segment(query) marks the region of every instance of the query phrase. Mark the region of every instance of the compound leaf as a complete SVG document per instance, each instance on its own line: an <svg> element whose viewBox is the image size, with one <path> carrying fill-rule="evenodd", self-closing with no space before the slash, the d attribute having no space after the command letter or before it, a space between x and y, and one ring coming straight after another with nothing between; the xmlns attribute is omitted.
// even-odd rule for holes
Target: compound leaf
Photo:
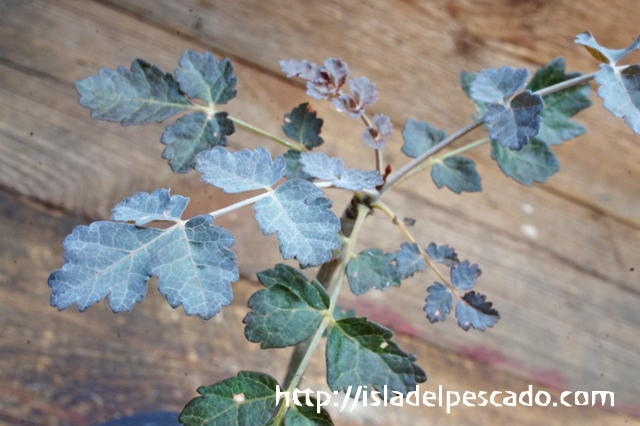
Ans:
<svg viewBox="0 0 640 426"><path fill-rule="evenodd" d="M209 104L224 104L236 96L237 92L235 89L238 79L233 75L235 70L233 65L230 59L226 58L220 61L212 54L208 52L203 54L188 50L184 52L180 61L180 66L176 71L176 75L181 91L191 98L199 98L204 100Z"/></svg>
<svg viewBox="0 0 640 426"><path fill-rule="evenodd" d="M261 342L261 348L280 348L297 344L311 335L320 323L325 312L329 307L329 295L319 282L315 280L310 281L306 276L296 269L284 264L278 264L275 268L258 273L258 279L268 289L258 291L249 299L248 306L252 309L246 316L242 322L246 324L245 335L249 341L256 343Z"/></svg>
<svg viewBox="0 0 640 426"><path fill-rule="evenodd" d="M350 287L354 294L359 295L366 293L371 287L380 290L384 290L389 286L399 286L401 278L396 267L392 262L396 257L389 253L385 254L382 250L376 249L367 249L360 253L347 264L347 275Z"/></svg>
<svg viewBox="0 0 640 426"><path fill-rule="evenodd" d="M168 233L157 246L149 262L149 269L152 275L159 276L158 291L165 296L172 307L176 308L182 305L187 315L197 315L204 319L209 319L219 312L222 306L228 306L233 298L230 283L238 280L239 276L235 254L227 248L236 243L234 237L227 231L222 228L212 225L214 218L209 215L200 215L191 219L183 226Z"/></svg>
<svg viewBox="0 0 640 426"><path fill-rule="evenodd" d="M416 243L401 243L401 250L397 251L395 254L397 265L397 270L401 279L406 279L412 276L417 272L424 270L425 262L419 247Z"/></svg>
<svg viewBox="0 0 640 426"><path fill-rule="evenodd" d="M332 205L331 200L322 197L325 193L310 182L298 179L291 179L278 187L272 196L258 201L254 206L256 218L264 235L271 235L277 231L280 242L280 250L283 257L289 259L295 256L302 265L316 266L331 260L331 250L336 250L341 246L337 233L340 229L340 222L338 218L330 209Z"/></svg>
<svg viewBox="0 0 640 426"><path fill-rule="evenodd" d="M383 182L382 178L377 171L373 171L365 172L359 169L347 169L341 159L337 157L331 158L325 154L320 152L315 153L311 152L307 152L300 155L300 160L303 165L303 171L312 176L324 180L329 180L337 187L357 191L364 189L374 189Z"/></svg>
<svg viewBox="0 0 640 426"><path fill-rule="evenodd" d="M169 303L174 309L182 304L187 315L197 314L204 319L211 318L232 300L231 282L239 279L234 253L228 250L236 241L228 231L212 225L213 217L205 214L184 222L179 219L189 200L185 197L169 195L169 190L161 189L151 194L139 193L124 200L114 208L113 220L134 221L141 226L155 220L164 220L178 222L168 229L141 228L128 223L96 222L88 226L78 226L65 240L65 266L49 276L49 285L52 289L51 304L62 310L76 303L80 311L86 310L90 305L103 299L109 294L109 305L113 312L130 311L135 303L143 300L147 291L147 282L151 276L159 276L158 291L166 296Z"/></svg>
<svg viewBox="0 0 640 426"><path fill-rule="evenodd" d="M94 303L100 301L109 294L109 306L113 312L130 311L136 302L142 302L147 292L147 283L151 275L148 269L149 260L155 248L165 235L165 231L149 228L139 228L129 223L95 222L88 226L77 226L62 244L66 250L64 256L65 264L62 269L54 272L50 275L48 283L52 290L51 297L51 305L63 310L75 303L80 311L85 311Z"/></svg>
<svg viewBox="0 0 640 426"><path fill-rule="evenodd" d="M301 152L296 150L289 150L284 155L285 160L286 164L286 168L285 177L288 179L301 179L310 181L314 181L314 177L307 173L302 170L304 166L300 160L301 156Z"/></svg>
<svg viewBox="0 0 640 426"><path fill-rule="evenodd" d="M541 182L546 182L550 176L560 170L560 164L556 156L546 143L541 141L536 138L532 138L528 144L519 151L509 149L502 146L496 141L492 141L492 158L496 160L505 174L513 178L520 183L531 186L534 181Z"/></svg>
<svg viewBox="0 0 640 426"><path fill-rule="evenodd" d="M428 247L426 251L430 258L439 263L443 263L447 266L457 265L459 261L458 257L454 249L449 247L448 245L438 246L432 242Z"/></svg>
<svg viewBox="0 0 640 426"><path fill-rule="evenodd" d="M134 222L138 226L142 226L154 221L179 221L190 199L179 195L170 196L170 189L158 189L151 194L140 192L126 198L120 203L114 207L111 219L115 221Z"/></svg>
<svg viewBox="0 0 640 426"><path fill-rule="evenodd" d="M529 70L525 68L516 69L512 67L504 66L498 69L489 69L481 71L471 83L469 92L472 99L484 102L501 103L526 86L526 82L531 75Z"/></svg>
<svg viewBox="0 0 640 426"><path fill-rule="evenodd" d="M333 426L334 424L328 412L324 408L320 407L320 411L318 414L317 407L318 401L312 397L308 397L313 406L308 406L303 398L299 398L302 405L300 406L293 404L290 405L285 417L284 426Z"/></svg>
<svg viewBox="0 0 640 426"><path fill-rule="evenodd" d="M285 114L283 130L288 137L298 142L303 144L306 148L310 150L323 144L324 142L320 136L323 120L317 117L317 113L311 110L308 103L303 103L293 109L291 113Z"/></svg>
<svg viewBox="0 0 640 426"><path fill-rule="evenodd" d="M598 91L598 95L604 99L604 107L608 109L614 116L624 119L634 132L640 134L640 65L632 65L621 70L613 67L607 64L601 64L601 70L595 75L595 81L601 85Z"/></svg>
<svg viewBox="0 0 640 426"><path fill-rule="evenodd" d="M240 371L237 376L220 382L211 386L200 387L197 391L201 396L195 398L189 402L180 415L179 422L187 426L263 426L267 424L276 405L276 391L277 381L267 374L247 371Z"/></svg>
<svg viewBox="0 0 640 426"><path fill-rule="evenodd" d="M476 169L475 162L468 158L456 155L445 159L441 162L436 163L433 167L431 174L434 181L438 188L446 186L454 192L459 194L463 191L470 192L475 192L482 191L481 178Z"/></svg>
<svg viewBox="0 0 640 426"><path fill-rule="evenodd" d="M519 150L529 142L529 138L534 136L538 133L542 119L539 115L545 106L541 96L533 94L528 90L519 94L512 99L508 108L500 104L493 103L488 106L488 110L484 117L485 121L490 125L490 130L489 135L492 140L497 140L500 144L513 150Z"/></svg>
<svg viewBox="0 0 640 426"><path fill-rule="evenodd" d="M120 122L124 125L144 124L165 119L188 109L190 104L188 100L179 90L177 82L170 73L165 74L161 69L140 59L135 59L129 70L122 66L114 70L104 68L100 70L98 74L76 82L76 88L81 96L80 104L92 110L92 117L104 120Z"/></svg>
<svg viewBox="0 0 640 426"><path fill-rule="evenodd" d="M225 193L238 193L258 189L270 189L278 180L284 176L286 169L285 157L279 156L273 160L268 150L261 146L252 151L246 149L233 153L222 147L215 147L210 150L200 153L196 160L196 169L205 175L200 179L204 182L223 189Z"/></svg>
<svg viewBox="0 0 640 426"><path fill-rule="evenodd" d="M198 112L184 116L168 127L161 138L161 142L167 146L163 152L162 157L168 160L174 173L186 173L195 167L197 154L217 146L226 146L228 142L227 136L235 132L235 127L233 122L227 118L228 114L224 112L216 113L214 118L210 120L206 113Z"/></svg>
<svg viewBox="0 0 640 426"><path fill-rule="evenodd" d="M465 260L457 266L453 266L450 272L452 285L458 289L465 290L469 290L475 286L477 278L481 275L482 272L476 264L470 265L470 263Z"/></svg>
<svg viewBox="0 0 640 426"><path fill-rule="evenodd" d="M572 87L543 97L545 107L540 114L542 120L539 131L536 137L550 145L558 145L568 140L586 133L587 128L569 119L574 115L590 106L593 102L589 99L591 86L587 83L578 87ZM558 57L549 62L545 67L539 68L527 88L533 92L578 77L582 73L565 73L565 61L563 57Z"/></svg>
<svg viewBox="0 0 640 426"><path fill-rule="evenodd" d="M426 373L415 363L416 357L404 351L391 339L394 332L364 318L346 318L335 322L328 339L326 352L327 362L327 380L330 387L333 391L347 390L351 386L350 396L355 398L358 386L371 386L380 391L386 385L388 389L388 397L392 397L394 391L404 394L415 390L417 384L427 380Z"/></svg>
<svg viewBox="0 0 640 426"><path fill-rule="evenodd" d="M438 321L444 321L447 314L452 310L452 294L446 286L438 282L428 288L429 295L426 299L427 304L424 309L427 313L427 316L431 323L434 323Z"/></svg>
<svg viewBox="0 0 640 426"><path fill-rule="evenodd" d="M484 331L486 327L492 327L500 318L499 314L492 306L492 302L486 302L486 296L470 291L464 295L462 299L458 301L456 308L456 315L458 319L460 327L467 331L472 327Z"/></svg>
<svg viewBox="0 0 640 426"><path fill-rule="evenodd" d="M447 136L445 130L437 130L426 121L417 121L410 118L406 121L405 127L402 133L405 143L401 150L408 156L415 158L419 156L446 138Z"/></svg>
<svg viewBox="0 0 640 426"><path fill-rule="evenodd" d="M587 31L576 36L574 41L578 44L582 44L592 56L601 62L611 65L614 65L633 51L640 49L640 36L626 49L609 49L599 45L593 36L591 32Z"/></svg>

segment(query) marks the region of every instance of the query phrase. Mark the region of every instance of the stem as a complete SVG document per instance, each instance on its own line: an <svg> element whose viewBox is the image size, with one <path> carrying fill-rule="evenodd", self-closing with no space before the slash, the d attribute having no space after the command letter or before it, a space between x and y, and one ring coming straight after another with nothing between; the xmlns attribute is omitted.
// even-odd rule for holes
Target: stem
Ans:
<svg viewBox="0 0 640 426"><path fill-rule="evenodd" d="M344 249L345 253L342 259L342 264L339 277L335 287L332 292L330 301L330 305L320 325L313 336L311 341L305 354L287 388L287 392L291 392L298 385L315 350L325 330L333 318L333 315L346 272L347 263L353 255L355 249L355 245L360 230L369 212L369 207L362 204L358 204L357 209L357 216L352 233Z"/></svg>
<svg viewBox="0 0 640 426"><path fill-rule="evenodd" d="M299 143L295 142L291 142L281 138L266 131L252 125L232 116L226 117L238 125L254 132L261 135L271 139L285 146L290 149L302 152L308 152L307 148L303 145Z"/></svg>
<svg viewBox="0 0 640 426"><path fill-rule="evenodd" d="M313 337L309 337L296 345L290 359L284 383L283 388L288 389L304 357L308 351ZM322 284L325 289L329 288L333 276L341 263L341 258L335 258L321 266L315 278ZM357 213L356 203L352 202L344 211L341 218L341 232L346 238L350 237L355 224ZM346 245L346 243L343 243L343 250Z"/></svg>
<svg viewBox="0 0 640 426"><path fill-rule="evenodd" d="M209 213L209 215L215 218L241 208L255 203L274 194L274 190L268 188L266 192L253 197L242 201L222 209ZM333 182L316 182L315 185L319 188L327 188L333 186Z"/></svg>
<svg viewBox="0 0 640 426"><path fill-rule="evenodd" d="M376 169L381 176L384 168L383 161L383 153L381 149L375 149L375 159ZM367 128L367 130L374 128L373 124L368 117L364 111L361 118Z"/></svg>
<svg viewBox="0 0 640 426"><path fill-rule="evenodd" d="M481 118L459 130L442 141L415 159L411 161L389 177L385 185L380 192L383 194L389 189L403 179L404 176L411 172L415 168L448 145L476 128L485 123L484 118ZM539 90L533 93L543 97L553 93L586 83L594 78L597 72L589 73Z"/></svg>
<svg viewBox="0 0 640 426"><path fill-rule="evenodd" d="M425 261L436 274L443 283L456 295L460 297L457 290L441 272L434 262L420 246L405 225L385 203L380 200L376 200L371 206L372 208L376 208L382 211L392 219L393 223L397 225L411 243L417 244L420 252Z"/></svg>

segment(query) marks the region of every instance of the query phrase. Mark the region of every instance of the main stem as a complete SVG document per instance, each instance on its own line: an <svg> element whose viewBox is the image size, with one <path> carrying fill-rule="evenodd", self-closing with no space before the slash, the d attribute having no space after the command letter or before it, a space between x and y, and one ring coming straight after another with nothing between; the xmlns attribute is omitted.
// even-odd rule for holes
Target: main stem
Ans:
<svg viewBox="0 0 640 426"><path fill-rule="evenodd" d="M314 352L326 328L332 320L338 297L346 275L346 268L349 261L353 255L359 232L369 212L369 208L363 204L358 203L356 207L356 218L350 233L350 236L346 244L343 248L343 253L341 261L340 275L331 295L330 304L324 318L317 329L314 335L308 341L310 342L306 346L304 354L293 370L295 358L293 356L290 363L287 376L285 380L284 388L290 393L299 383ZM294 356L299 347L303 347L302 343L295 347ZM329 268L335 268L339 265L336 263ZM294 373L290 376L292 370Z"/></svg>

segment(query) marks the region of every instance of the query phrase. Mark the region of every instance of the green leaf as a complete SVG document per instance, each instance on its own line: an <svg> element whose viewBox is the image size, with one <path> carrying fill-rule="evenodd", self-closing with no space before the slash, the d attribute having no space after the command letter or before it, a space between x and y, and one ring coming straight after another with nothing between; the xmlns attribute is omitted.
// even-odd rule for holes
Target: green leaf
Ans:
<svg viewBox="0 0 640 426"><path fill-rule="evenodd" d="M380 290L384 290L389 286L400 286L401 281L400 276L396 267L392 262L395 258L394 254L389 253L385 254L382 250L376 249L369 249L363 251L351 260L347 266L347 275L350 287L354 294L359 295L366 293L371 287Z"/></svg>
<svg viewBox="0 0 640 426"><path fill-rule="evenodd" d="M471 265L466 259L458 265L452 267L450 273L452 285L458 289L465 290L469 290L475 286L477 278L481 275L482 272L476 264Z"/></svg>
<svg viewBox="0 0 640 426"><path fill-rule="evenodd" d="M374 189L383 183L383 179L377 171L371 171L365 172L359 169L347 169L341 159L337 157L331 158L321 152L307 152L301 154L300 160L303 165L303 171L316 178L331 181L337 187L356 191L360 191L364 189Z"/></svg>
<svg viewBox="0 0 640 426"><path fill-rule="evenodd" d="M408 118L402 133L405 143L402 150L407 156L415 158L419 156L446 138L447 136L445 130L438 130L433 127L426 121L418 121Z"/></svg>
<svg viewBox="0 0 640 426"><path fill-rule="evenodd" d="M199 98L204 100L209 104L222 104L226 103L237 95L237 91L235 89L238 79L233 75L235 70L233 65L230 59L226 58L220 61L212 54L208 52L203 54L188 50L184 52L180 61L180 66L176 71L176 75L181 91L191 98Z"/></svg>
<svg viewBox="0 0 640 426"><path fill-rule="evenodd" d="M308 103L303 103L293 109L291 113L285 114L283 130L288 137L298 142L303 144L306 148L310 150L323 144L324 142L320 136L323 120L317 117L317 113L311 110Z"/></svg>
<svg viewBox="0 0 640 426"><path fill-rule="evenodd" d="M486 296L470 291L463 296L458 302L456 308L456 314L460 327L467 331L472 327L482 331L487 327L492 327L500 318L499 312L492 308L492 303L486 301Z"/></svg>
<svg viewBox="0 0 640 426"><path fill-rule="evenodd" d="M262 189L270 189L284 175L286 164L283 156L278 156L273 160L268 150L263 147L259 147L252 151L246 149L233 153L222 147L215 147L210 150L203 152L196 157L196 170L204 174L201 179L204 182L223 189L225 193L238 193L251 190Z"/></svg>
<svg viewBox="0 0 640 426"><path fill-rule="evenodd" d="M301 179L311 181L313 181L315 178L309 174L303 171L304 166L300 160L301 158L301 152L296 150L289 150L284 156L286 163L286 168L285 177L288 179Z"/></svg>
<svg viewBox="0 0 640 426"><path fill-rule="evenodd" d="M162 157L168 160L174 173L186 173L195 167L197 154L217 146L226 146L228 142L227 136L235 132L235 127L232 121L227 118L228 114L224 112L216 113L214 119L209 119L207 113L198 112L184 116L168 127L162 137L161 142L167 146L163 152Z"/></svg>
<svg viewBox="0 0 640 426"><path fill-rule="evenodd" d="M415 243L401 243L401 249L395 253L398 273L401 279L405 279L413 276L416 272L423 271L425 263L425 261L420 251L419 246Z"/></svg>
<svg viewBox="0 0 640 426"><path fill-rule="evenodd" d="M158 291L167 297L167 301L174 309L182 305L187 315L197 315L204 319L209 319L218 313L222 306L227 306L231 304L233 297L230 283L238 280L239 276L235 254L228 249L235 243L234 237L225 229L212 225L214 218L208 214L191 218L183 227L178 227L167 235L158 245L149 262L149 270L151 274L158 277Z"/></svg>
<svg viewBox="0 0 640 426"><path fill-rule="evenodd" d="M276 405L276 391L277 381L267 374L245 371L240 371L237 376L223 381L211 386L200 387L197 391L201 396L195 398L189 402L180 415L179 422L187 426L263 426L267 424Z"/></svg>
<svg viewBox="0 0 640 426"><path fill-rule="evenodd" d="M438 321L444 321L447 314L452 310L452 294L446 286L436 281L434 284L428 288L429 295L426 299L427 304L424 309L427 312L427 316L431 323L434 323Z"/></svg>
<svg viewBox="0 0 640 426"><path fill-rule="evenodd" d="M332 201L323 197L324 192L308 181L297 179L290 179L276 189L272 196L258 201L254 206L256 218L264 235L270 235L277 232L282 256L286 259L296 257L301 264L307 266L318 266L332 259L332 250L337 250L340 246L340 240L337 233L340 229L340 222L337 216L331 211Z"/></svg>
<svg viewBox="0 0 640 426"><path fill-rule="evenodd" d="M170 189L159 189L150 194L141 192L136 194L132 197L127 197L120 203L114 207L111 219L115 221L134 222L138 226L143 226L153 221L169 221L178 222L180 219L190 199L179 195L170 196Z"/></svg>
<svg viewBox="0 0 640 426"><path fill-rule="evenodd" d="M303 404L299 406L292 404L289 408L285 418L285 426L333 426L334 424L328 412L324 408L320 407L320 413L317 412L317 400L312 397L308 397L313 405L308 407L302 399L299 401Z"/></svg>
<svg viewBox="0 0 640 426"><path fill-rule="evenodd" d="M640 65L632 65L622 70L617 69L605 64L601 64L601 70L596 75L594 80L602 86L598 89L598 95L604 99L604 107L608 109L613 115L619 118L623 118L635 133L640 134Z"/></svg>
<svg viewBox="0 0 640 426"><path fill-rule="evenodd" d="M497 140L502 146L507 147L513 150L519 150L528 143L530 138L534 136L538 133L542 119L539 115L545 106L541 96L527 90L513 97L508 107L501 104L495 103L489 104L487 112L484 117L485 121L490 127L489 137L493 140Z"/></svg>
<svg viewBox="0 0 640 426"><path fill-rule="evenodd" d="M531 75L529 70L525 68L516 69L508 66L504 66L498 69L489 69L481 71L471 83L469 93L471 98L478 101L493 103L502 103L510 97L526 86L526 81Z"/></svg>
<svg viewBox="0 0 640 426"><path fill-rule="evenodd" d="M454 249L449 247L448 245L438 246L432 242L428 247L426 251L430 258L439 263L443 263L447 266L457 265L459 261L457 254Z"/></svg>
<svg viewBox="0 0 640 426"><path fill-rule="evenodd" d="M275 268L258 273L258 280L269 289L256 292L249 300L248 305L251 310L243 320L246 325L245 330L245 335L249 341L256 343L261 342L261 348L280 348L297 344L311 335L320 323L325 312L329 307L329 295L319 282L315 280L309 281L303 273L287 265L278 264Z"/></svg>
<svg viewBox="0 0 640 426"><path fill-rule="evenodd" d="M475 162L468 158L456 155L445 159L441 162L436 163L433 167L431 174L435 184L440 188L446 186L454 192L459 194L463 191L470 192L475 192L482 191L481 178L476 169Z"/></svg>
<svg viewBox="0 0 640 426"><path fill-rule="evenodd" d="M578 87L573 87L548 95L544 97L544 108L540 114L542 121L536 138L541 140L550 145L558 145L568 140L586 133L586 128L569 118L591 105L590 94L590 85L587 83ZM578 77L582 73L565 73L565 61L563 57L558 57L549 62L546 66L538 69L527 88L534 92L559 83Z"/></svg>
<svg viewBox="0 0 640 426"><path fill-rule="evenodd" d="M165 74L161 69L140 59L136 59L129 70L122 66L115 70L103 68L98 74L76 82L76 88L81 96L80 104L92 110L92 117L104 120L120 122L124 125L145 124L162 120L191 108L188 99L179 91L177 82L170 73Z"/></svg>
<svg viewBox="0 0 640 426"><path fill-rule="evenodd" d="M142 228L126 223L96 222L88 226L79 226L64 240L65 254L65 266L49 276L49 285L52 289L51 304L61 310L75 303L80 311L88 309L90 305L101 300L109 294L109 305L113 312L130 311L135 303L143 300L147 291L147 282L151 276L159 276L158 289L175 309L182 304L187 315L197 314L204 319L209 319L232 301L231 282L239 279L235 254L228 250L236 241L226 230L212 225L214 218L208 215L198 216L188 221L180 221L179 217L189 199L178 196L169 197L169 190L160 190L151 194L139 193L126 199L115 208L114 218L118 220L135 221L145 224L152 220L166 220L179 222L167 229Z"/></svg>
<svg viewBox="0 0 640 426"><path fill-rule="evenodd" d="M405 395L409 392L415 390L417 384L427 380L426 373L415 363L416 357L404 351L391 339L393 332L388 329L370 321L365 318L346 318L334 323L327 344L327 380L330 387L333 391L347 390L351 387L350 397L355 397L358 386L371 386L380 391L387 385L389 399L393 396L393 391L399 392Z"/></svg>
<svg viewBox="0 0 640 426"><path fill-rule="evenodd" d="M550 176L560 170L560 164L555 155L548 145L536 138L532 138L528 144L519 151L512 150L502 146L496 141L492 141L492 158L496 160L506 175L513 178L520 183L531 186L534 181L541 182L546 182Z"/></svg>

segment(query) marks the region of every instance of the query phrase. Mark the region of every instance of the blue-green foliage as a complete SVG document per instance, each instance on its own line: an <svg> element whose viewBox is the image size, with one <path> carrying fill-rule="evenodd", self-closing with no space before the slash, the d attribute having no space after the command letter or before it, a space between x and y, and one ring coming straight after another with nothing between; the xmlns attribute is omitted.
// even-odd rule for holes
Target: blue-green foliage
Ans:
<svg viewBox="0 0 640 426"><path fill-rule="evenodd" d="M301 154L300 161L303 166L303 171L313 177L332 182L336 187L357 191L365 189L374 189L383 182L381 177L377 171L371 171L365 172L359 169L347 169L340 158L330 158L325 154L320 152L316 153L309 152Z"/></svg>
<svg viewBox="0 0 640 426"><path fill-rule="evenodd" d="M120 122L124 125L143 124L162 120L180 113L204 108L190 102L188 97L204 99L211 107L217 104L224 104L236 96L237 79L234 75L234 66L228 58L219 62L213 54L185 51L176 72L177 78L140 59L134 61L130 70L120 66L117 70L101 69L98 74L77 82L76 87L81 96L80 104L92 109L92 116L99 119ZM193 169L197 154L216 146L227 146L227 137L236 131L234 124L225 112L210 113L199 111L186 115L168 127L161 138L161 142L166 145L163 155L175 173L185 173Z"/></svg>
<svg viewBox="0 0 640 426"><path fill-rule="evenodd" d="M359 295L366 293L371 288L380 290L384 290L389 286L399 286L401 279L398 270L393 262L395 259L395 255L391 253L385 253L381 250L377 249L367 249L360 253L347 264L347 275L350 287L354 294Z"/></svg>
<svg viewBox="0 0 640 426"><path fill-rule="evenodd" d="M139 193L117 205L113 215L114 220L135 221L142 225L154 220L173 221L175 225L166 229L142 228L128 223L96 222L88 226L79 226L64 240L65 254L65 266L49 276L49 285L52 289L51 304L63 310L75 303L81 312L109 295L109 306L115 312L130 311L135 303L143 300L147 291L147 282L151 276L159 276L158 290L167 297L168 302L175 308L182 305L187 315L197 314L204 319L212 318L223 306L229 305L232 300L231 282L237 281L239 276L234 254L228 248L236 242L228 231L213 225L213 217L206 215L196 217L188 221L182 221L179 217L186 206L188 198L174 195L169 198L169 190L159 190L151 194Z"/></svg>
<svg viewBox="0 0 640 426"><path fill-rule="evenodd" d="M279 181L285 175L286 165L284 157L278 156L273 160L268 150L262 146L252 151L246 149L233 153L222 147L216 147L198 155L196 169L203 174L202 181L222 189L227 193L237 193L259 189L269 189Z"/></svg>
<svg viewBox="0 0 640 426"><path fill-rule="evenodd" d="M189 402L180 415L179 422L187 426L263 426L267 424L276 405L276 391L277 381L267 374L248 371L240 371L237 376L222 381L214 385L201 387L197 390L200 395Z"/></svg>
<svg viewBox="0 0 640 426"><path fill-rule="evenodd" d="M263 349L272 347L279 348L294 345L305 339L315 331L329 305L329 296L319 282L307 279L301 272L287 265L278 264L275 268L259 273L258 278L267 289L256 292L249 300L248 305L251 310L243 320L246 325L245 335L250 342L260 342Z"/></svg>
<svg viewBox="0 0 640 426"><path fill-rule="evenodd" d="M454 249L447 246L438 247L435 243L431 243L426 252L434 261L439 262L451 267L450 273L452 289L438 281L428 288L429 295L426 299L425 309L428 318L432 323L445 320L446 316L452 309L454 296L458 298L456 309L459 324L465 331L472 327L482 330L493 325L500 317L498 312L492 308L492 304L486 301L486 297L471 290L463 295L459 294L458 290L470 290L476 285L477 279L482 272L478 266L465 261L460 262Z"/></svg>
<svg viewBox="0 0 640 426"><path fill-rule="evenodd" d="M415 243L401 243L401 249L395 253L398 273L401 279L405 279L413 276L416 272L423 271L425 263L424 259L421 254L419 246Z"/></svg>
<svg viewBox="0 0 640 426"><path fill-rule="evenodd" d="M325 194L317 187L308 181L297 179L290 179L276 189L272 196L261 200L254 205L257 220L264 235L270 235L276 232L280 243L280 249L282 256L286 259L296 258L302 265L315 266L323 264L331 259L331 251L340 248L340 241L337 234L340 229L340 223L338 217L329 209L333 206L331 200L321 197Z"/></svg>
<svg viewBox="0 0 640 426"><path fill-rule="evenodd" d="M427 374L415 363L417 357L404 351L391 339L393 332L388 329L370 321L365 318L346 318L335 322L327 342L327 381L333 391L350 390L350 396L356 398L358 386L372 386L376 389L381 391L386 384L388 388L388 398L394 397L394 391L406 396L408 392L415 391L416 385L427 380ZM358 394L358 399L362 398L362 394Z"/></svg>

